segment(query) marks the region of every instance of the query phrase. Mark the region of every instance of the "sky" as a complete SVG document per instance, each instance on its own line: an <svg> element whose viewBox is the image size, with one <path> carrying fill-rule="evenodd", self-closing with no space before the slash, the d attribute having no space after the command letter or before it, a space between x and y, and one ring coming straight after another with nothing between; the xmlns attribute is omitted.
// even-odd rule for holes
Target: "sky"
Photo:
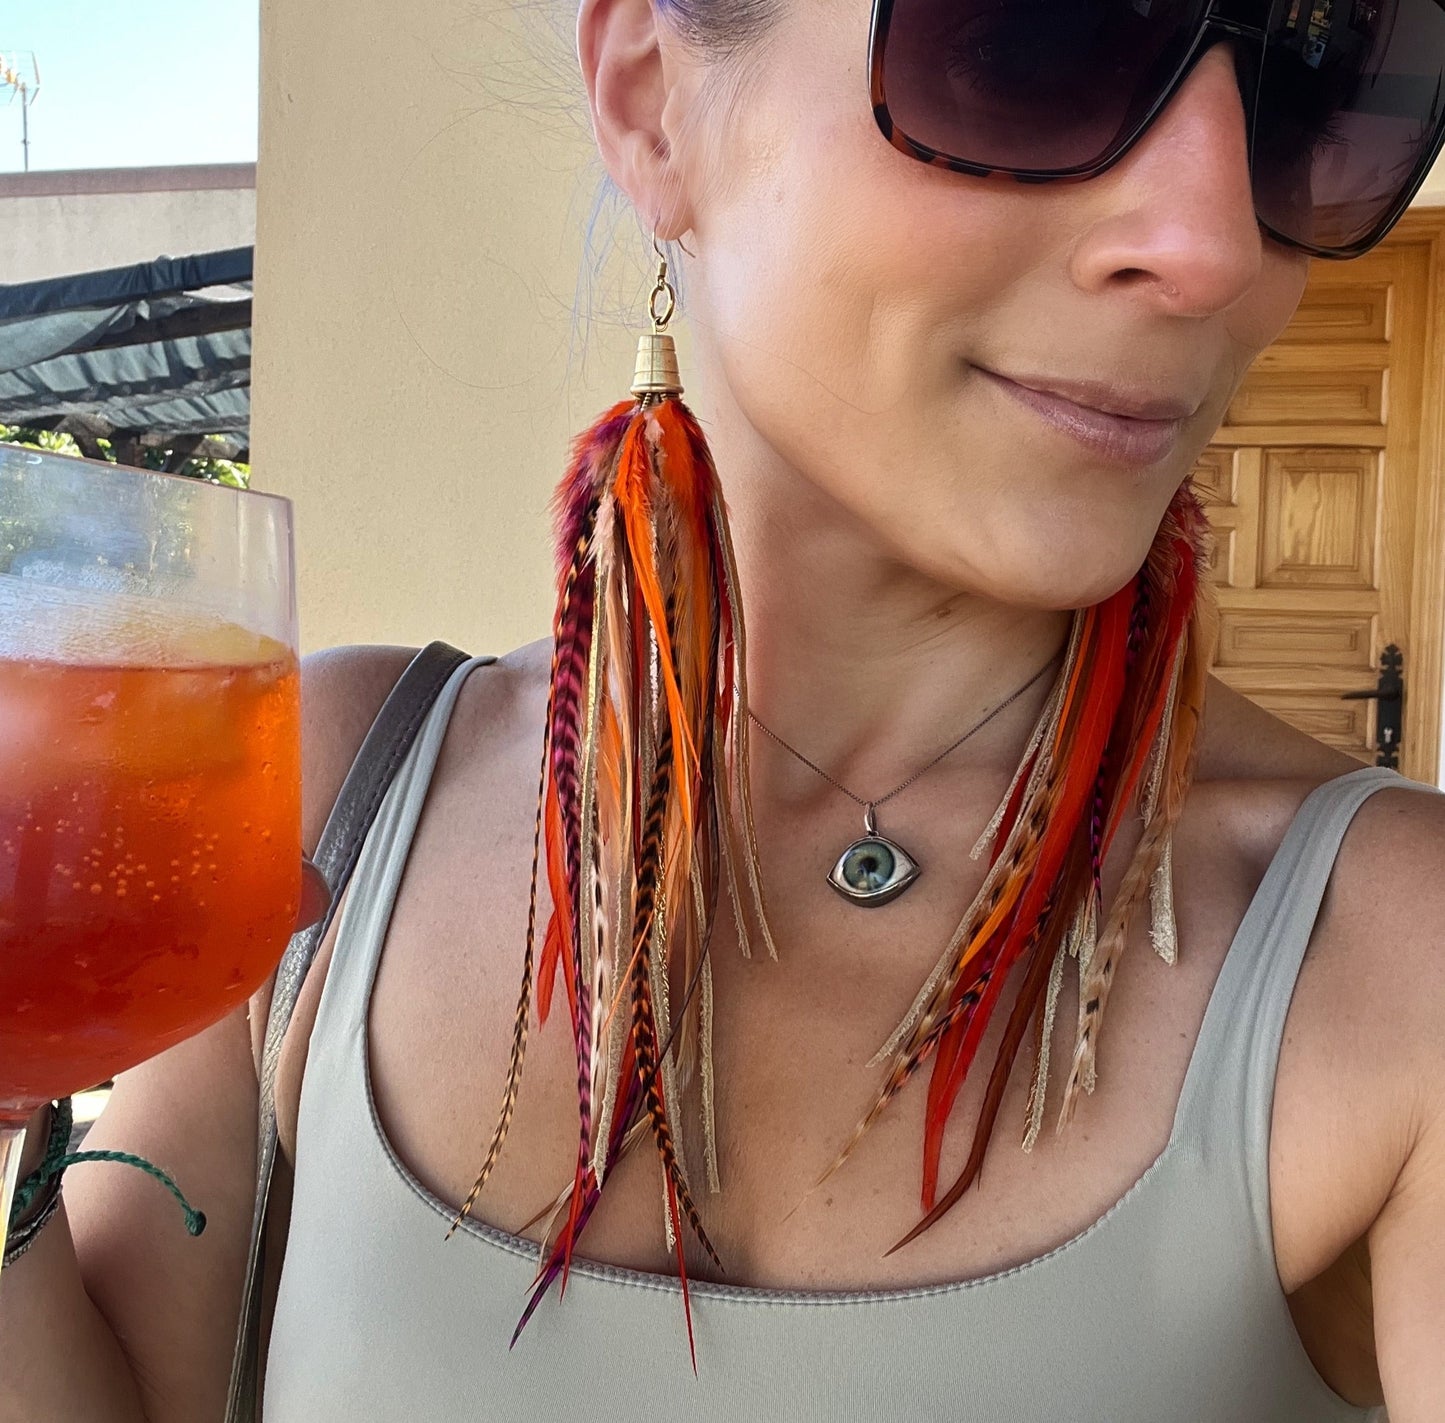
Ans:
<svg viewBox="0 0 1445 1423"><path fill-rule="evenodd" d="M32 50L39 62L40 86L29 112L31 170L255 161L256 155L259 0L0 0L0 56ZM0 89L0 173L23 170L20 101ZM20 68L28 78L31 71L29 54L22 54Z"/></svg>

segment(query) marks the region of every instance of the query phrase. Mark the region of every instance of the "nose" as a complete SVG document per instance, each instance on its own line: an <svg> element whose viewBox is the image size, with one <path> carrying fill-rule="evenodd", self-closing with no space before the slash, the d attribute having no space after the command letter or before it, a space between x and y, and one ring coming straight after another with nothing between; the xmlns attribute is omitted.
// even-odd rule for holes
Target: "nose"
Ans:
<svg viewBox="0 0 1445 1423"><path fill-rule="evenodd" d="M1262 271L1264 241L1255 214L1249 174L1245 114L1230 47L1220 43L1203 56L1148 132L1115 167L1084 185L1095 216L1071 254L1072 278L1090 292L1123 291L1160 311L1180 316L1206 317L1226 309L1250 290Z"/></svg>

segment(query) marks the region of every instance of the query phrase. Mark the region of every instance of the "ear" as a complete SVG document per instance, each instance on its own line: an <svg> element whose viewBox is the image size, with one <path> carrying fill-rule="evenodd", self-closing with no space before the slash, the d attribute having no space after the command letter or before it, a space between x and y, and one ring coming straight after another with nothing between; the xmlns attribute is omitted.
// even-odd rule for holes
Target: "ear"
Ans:
<svg viewBox="0 0 1445 1423"><path fill-rule="evenodd" d="M582 0L578 18L577 43L579 62L587 90L594 135L607 172L630 199L643 221L664 241L678 238L692 228L692 216L679 155L672 140L678 129L678 116L686 111L687 69L679 65L676 41L661 28L651 0Z"/></svg>

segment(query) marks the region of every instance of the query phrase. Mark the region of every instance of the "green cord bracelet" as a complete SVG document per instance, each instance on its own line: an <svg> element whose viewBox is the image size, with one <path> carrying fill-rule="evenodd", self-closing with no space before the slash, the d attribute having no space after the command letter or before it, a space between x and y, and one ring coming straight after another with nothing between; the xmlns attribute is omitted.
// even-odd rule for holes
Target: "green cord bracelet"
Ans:
<svg viewBox="0 0 1445 1423"><path fill-rule="evenodd" d="M89 1161L107 1161L134 1166L160 1182L179 1202L184 1212L186 1229L191 1236L198 1236L205 1230L206 1220L204 1214L192 1208L168 1174L147 1160L129 1153L109 1151L85 1151L70 1153L68 1149L73 1126L71 1099L67 1097L54 1103L50 1133L44 1160L17 1186L10 1216L10 1230L14 1231L24 1215L50 1180L60 1177L69 1166Z"/></svg>

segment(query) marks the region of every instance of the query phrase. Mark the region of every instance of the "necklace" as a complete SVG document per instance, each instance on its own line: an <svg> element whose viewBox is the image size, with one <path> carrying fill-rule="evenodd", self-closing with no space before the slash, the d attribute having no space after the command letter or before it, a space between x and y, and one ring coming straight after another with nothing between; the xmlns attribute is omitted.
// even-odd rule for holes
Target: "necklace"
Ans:
<svg viewBox="0 0 1445 1423"><path fill-rule="evenodd" d="M864 836L853 841L840 853L827 877L829 884L847 900L863 907L878 907L898 897L918 879L922 866L904 847L878 831L876 809L914 784L1036 683L1057 660L1056 656L964 733L886 794L868 799L856 794L778 735L749 709L749 718L768 737L864 809Z"/></svg>

